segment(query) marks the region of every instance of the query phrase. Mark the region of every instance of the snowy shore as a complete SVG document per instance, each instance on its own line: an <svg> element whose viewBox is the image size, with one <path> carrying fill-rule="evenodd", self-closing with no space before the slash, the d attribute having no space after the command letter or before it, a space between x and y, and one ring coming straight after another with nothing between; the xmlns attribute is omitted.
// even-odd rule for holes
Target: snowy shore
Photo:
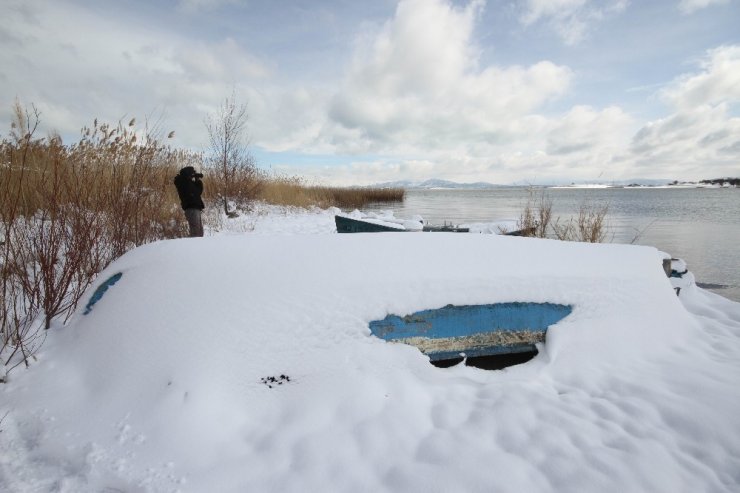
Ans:
<svg viewBox="0 0 740 493"><path fill-rule="evenodd" d="M603 491L739 491L740 483L740 305L690 284L677 297L661 266L663 255L651 247L607 244L596 245L481 234L428 233L335 235L332 210L290 211L268 208L234 220L224 220L205 238L158 242L131 251L99 275L100 282L117 273L123 274L86 316L82 305L67 326L54 326L31 369L15 371L0 391L0 491L126 492L359 491ZM480 304L514 301L554 302L573 306L573 313L550 328L534 360L497 372L468 367L436 368L416 348L371 337L367 324L390 313L402 314L453 304Z"/></svg>

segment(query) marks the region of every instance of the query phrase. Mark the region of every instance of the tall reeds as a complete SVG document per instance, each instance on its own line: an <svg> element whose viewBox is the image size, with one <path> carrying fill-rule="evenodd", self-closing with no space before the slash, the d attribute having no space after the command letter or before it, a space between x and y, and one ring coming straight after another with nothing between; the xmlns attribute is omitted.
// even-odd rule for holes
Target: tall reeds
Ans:
<svg viewBox="0 0 740 493"><path fill-rule="evenodd" d="M400 188L346 187L332 187L312 185L307 185L300 177L286 177L276 176L265 180L258 195L259 199L272 204L286 205L300 207L319 206L317 207L361 208L373 203L402 202L406 191Z"/></svg>
<svg viewBox="0 0 740 493"><path fill-rule="evenodd" d="M97 274L113 260L135 246L159 239L181 236L180 212L177 208L172 178L182 163L198 162L199 155L171 149L146 128L137 130L134 121L113 126L96 122L90 128L83 128L81 140L71 145L63 145L59 136L37 137L39 114L16 105L14 121L9 135L0 142L0 287L3 301L0 305L0 351L6 371L19 364L27 363L55 318L66 319Z"/></svg>

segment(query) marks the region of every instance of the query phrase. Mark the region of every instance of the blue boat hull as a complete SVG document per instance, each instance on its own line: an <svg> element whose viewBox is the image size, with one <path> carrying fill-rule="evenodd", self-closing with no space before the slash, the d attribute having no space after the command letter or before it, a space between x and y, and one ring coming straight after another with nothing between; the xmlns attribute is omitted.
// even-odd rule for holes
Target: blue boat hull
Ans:
<svg viewBox="0 0 740 493"><path fill-rule="evenodd" d="M338 233L358 233L381 232L406 232L406 230L359 220L354 219L342 216L335 215L335 224Z"/></svg>
<svg viewBox="0 0 740 493"><path fill-rule="evenodd" d="M462 352L469 357L485 356L534 351L537 343L544 342L547 328L571 314L572 306L549 303L531 303L513 302L481 305L447 306L442 308L422 311L404 316L388 315L384 319L370 322L371 334L389 341L405 343L417 347L433 361L458 358Z"/></svg>

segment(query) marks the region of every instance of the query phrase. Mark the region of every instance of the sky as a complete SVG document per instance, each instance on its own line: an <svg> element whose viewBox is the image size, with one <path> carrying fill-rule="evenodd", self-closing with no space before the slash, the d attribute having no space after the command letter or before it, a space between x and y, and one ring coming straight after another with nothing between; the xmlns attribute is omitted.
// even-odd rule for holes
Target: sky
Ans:
<svg viewBox="0 0 740 493"><path fill-rule="evenodd" d="M166 1L0 0L0 134L8 134L14 101L39 108L44 132L57 132L70 143L95 119L114 123L134 117L176 132L172 145L205 152L208 138L204 121L231 95L248 108L248 143L259 166L274 173L303 177L314 184L363 185L400 180L448 179L459 182L524 183L556 183L642 179L696 180L740 174L740 0L399 0L356 1L352 0L172 0Z"/></svg>

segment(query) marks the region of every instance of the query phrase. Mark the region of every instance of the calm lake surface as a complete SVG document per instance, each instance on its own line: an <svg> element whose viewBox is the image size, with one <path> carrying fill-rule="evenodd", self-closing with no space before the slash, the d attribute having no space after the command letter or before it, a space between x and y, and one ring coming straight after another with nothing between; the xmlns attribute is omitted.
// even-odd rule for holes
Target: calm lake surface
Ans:
<svg viewBox="0 0 740 493"><path fill-rule="evenodd" d="M653 246L676 257L684 259L700 285L732 300L740 301L740 188L702 189L611 188L607 189L545 189L545 193L553 202L553 216L566 219L575 215L584 202L597 205L608 204L609 208L607 218L610 241L618 243L633 243ZM405 218L420 214L428 224L439 225L446 223L489 222L501 219L517 219L529 197L529 189L516 187L485 190L408 190L403 204L377 205L375 209L392 210L397 218Z"/></svg>

